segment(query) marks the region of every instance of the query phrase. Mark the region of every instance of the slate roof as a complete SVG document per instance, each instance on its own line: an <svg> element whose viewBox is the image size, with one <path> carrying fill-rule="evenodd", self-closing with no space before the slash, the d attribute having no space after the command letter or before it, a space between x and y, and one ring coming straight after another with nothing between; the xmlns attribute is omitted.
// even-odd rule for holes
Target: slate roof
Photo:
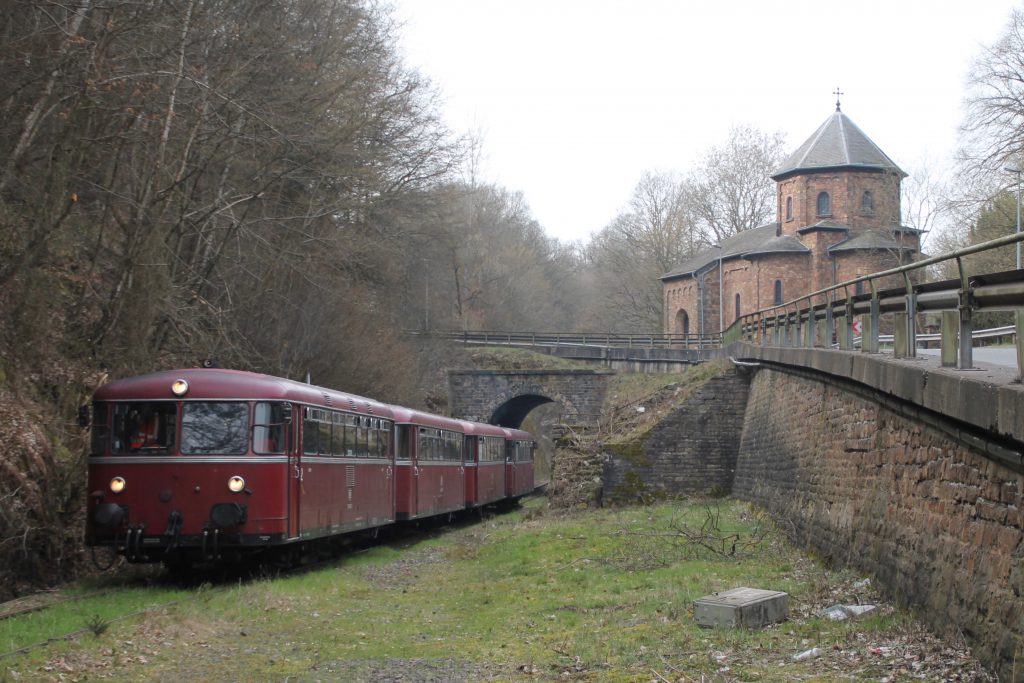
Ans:
<svg viewBox="0 0 1024 683"><path fill-rule="evenodd" d="M810 250L797 239L791 236L777 236L778 223L773 222L750 230L743 231L725 240L722 246L721 259L726 260L775 253L810 253ZM692 257L673 270L661 276L659 280L668 280L692 275L701 270L716 263L720 259L719 249L710 248Z"/></svg>
<svg viewBox="0 0 1024 683"><path fill-rule="evenodd" d="M914 249L894 239L892 235L870 230L838 243L828 248L829 253L860 250L894 250L913 251Z"/></svg>
<svg viewBox="0 0 1024 683"><path fill-rule="evenodd" d="M817 223L800 228L796 231L801 235L809 232L818 231L830 231L834 232L841 231L846 232L850 231L850 227L833 220L826 219L817 222Z"/></svg>
<svg viewBox="0 0 1024 683"><path fill-rule="evenodd" d="M777 181L787 176L803 172L836 169L859 169L889 171L897 173L902 177L908 176L885 153L844 114L838 108L803 145L787 158L770 178Z"/></svg>

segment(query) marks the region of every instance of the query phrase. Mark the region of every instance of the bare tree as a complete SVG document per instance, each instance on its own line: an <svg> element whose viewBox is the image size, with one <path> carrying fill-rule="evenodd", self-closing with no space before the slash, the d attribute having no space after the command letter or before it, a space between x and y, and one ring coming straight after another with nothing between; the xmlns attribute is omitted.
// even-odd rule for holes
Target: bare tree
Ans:
<svg viewBox="0 0 1024 683"><path fill-rule="evenodd" d="M692 221L698 228L700 234L707 243L717 243L739 232L757 227L772 219L775 214L775 185L769 177L782 161L785 153L785 139L781 133L766 133L749 126L732 127L725 145L711 147L705 154L698 167L689 174L684 183L684 199Z"/></svg>
<svg viewBox="0 0 1024 683"><path fill-rule="evenodd" d="M658 278L698 249L700 238L688 212L683 188L675 175L668 173L646 173L637 185L627 208L594 237L587 251L603 314L593 316L603 329L614 331L655 331L660 328L662 296Z"/></svg>
<svg viewBox="0 0 1024 683"><path fill-rule="evenodd" d="M963 141L961 161L966 171L976 174L997 174L1003 165L1024 159L1024 10L1014 9L1001 39L984 48L971 69L965 99L966 111L961 130Z"/></svg>

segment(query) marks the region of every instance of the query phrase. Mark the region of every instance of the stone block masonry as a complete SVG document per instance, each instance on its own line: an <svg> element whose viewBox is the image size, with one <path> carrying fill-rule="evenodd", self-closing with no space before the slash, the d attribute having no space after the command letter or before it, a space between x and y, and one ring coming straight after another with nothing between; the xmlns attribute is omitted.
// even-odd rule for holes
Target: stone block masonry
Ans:
<svg viewBox="0 0 1024 683"><path fill-rule="evenodd" d="M682 495L727 494L732 487L740 436L740 430L747 401L748 377L730 369L712 378L647 433L630 442L607 446L604 450L604 500L630 502Z"/></svg>
<svg viewBox="0 0 1024 683"><path fill-rule="evenodd" d="M603 404L608 379L614 372L591 370L516 370L502 371L480 370L448 370L448 395L451 415L458 418L518 427L522 418L537 406L547 402L558 402L563 408L563 421L569 424L596 424Z"/></svg>
<svg viewBox="0 0 1024 683"><path fill-rule="evenodd" d="M1004 680L1024 676L1024 475L982 455L933 427L909 420L876 403L819 380L762 367L752 381L737 459L733 493L768 510L795 540L818 551L827 561L871 573L895 599L917 607L938 631L961 631L980 658L990 663Z"/></svg>

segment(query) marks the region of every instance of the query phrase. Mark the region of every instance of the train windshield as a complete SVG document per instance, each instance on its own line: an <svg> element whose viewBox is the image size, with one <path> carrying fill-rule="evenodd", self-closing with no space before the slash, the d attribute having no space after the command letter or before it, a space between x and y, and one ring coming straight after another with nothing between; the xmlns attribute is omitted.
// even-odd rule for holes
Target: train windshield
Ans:
<svg viewBox="0 0 1024 683"><path fill-rule="evenodd" d="M117 453L160 452L172 449L174 445L177 417L177 405L171 402L144 402L114 403L111 439L112 452ZM106 407L101 411L97 410L93 435L93 452L102 453L106 434Z"/></svg>
<svg viewBox="0 0 1024 683"><path fill-rule="evenodd" d="M183 404L181 447L181 454L245 454L248 449L249 417L249 404L242 402L187 402Z"/></svg>

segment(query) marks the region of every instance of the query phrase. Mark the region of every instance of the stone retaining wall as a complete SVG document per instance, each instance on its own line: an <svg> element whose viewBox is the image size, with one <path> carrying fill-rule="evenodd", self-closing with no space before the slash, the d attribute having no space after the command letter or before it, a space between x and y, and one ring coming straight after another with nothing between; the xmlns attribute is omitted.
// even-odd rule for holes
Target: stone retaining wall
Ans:
<svg viewBox="0 0 1024 683"><path fill-rule="evenodd" d="M604 451L604 500L627 502L678 495L707 494L727 494L732 487L740 436L740 430L747 401L748 377L730 370L712 378L648 432L635 441L606 447Z"/></svg>
<svg viewBox="0 0 1024 683"><path fill-rule="evenodd" d="M911 420L831 384L763 367L753 378L736 466L733 494L767 509L794 538L839 566L849 565L876 576L883 588L898 600L916 606L938 631L961 631L981 659L990 663L1004 680L1024 680L1024 531L1024 476L983 456L935 429Z"/></svg>

